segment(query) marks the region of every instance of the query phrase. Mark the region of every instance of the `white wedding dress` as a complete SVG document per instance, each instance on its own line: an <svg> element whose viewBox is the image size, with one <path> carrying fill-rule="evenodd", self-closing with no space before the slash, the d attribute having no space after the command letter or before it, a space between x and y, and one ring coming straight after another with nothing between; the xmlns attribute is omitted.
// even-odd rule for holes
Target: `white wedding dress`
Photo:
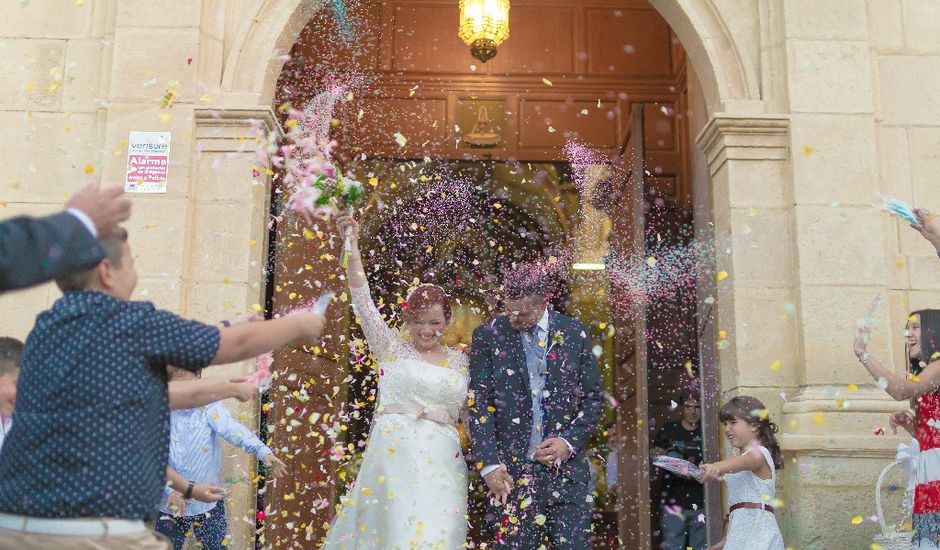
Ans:
<svg viewBox="0 0 940 550"><path fill-rule="evenodd" d="M368 286L351 290L353 305L371 352L378 364L378 404L361 467L354 484L338 505L334 521L321 548L333 550L388 549L456 549L464 547L467 530L468 473L456 427L456 420L466 401L468 382L468 360L464 354L450 348L447 367L425 362L413 346L385 324L372 300Z"/></svg>
<svg viewBox="0 0 940 550"><path fill-rule="evenodd" d="M743 508L731 512L724 550L784 550L784 546L782 536L773 513L759 509ZM724 475L727 491L729 505L734 505L742 502L772 505L775 498L776 471L770 451L762 446L748 448L745 454L753 451L760 452L772 471L772 478L767 480L762 479L750 471L737 472Z"/></svg>

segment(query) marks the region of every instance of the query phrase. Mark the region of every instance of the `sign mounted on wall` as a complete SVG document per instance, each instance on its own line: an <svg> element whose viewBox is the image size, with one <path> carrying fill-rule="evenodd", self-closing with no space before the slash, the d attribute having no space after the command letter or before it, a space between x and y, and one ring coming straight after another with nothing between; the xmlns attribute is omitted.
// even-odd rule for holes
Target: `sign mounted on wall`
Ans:
<svg viewBox="0 0 940 550"><path fill-rule="evenodd" d="M128 143L128 153L125 186L125 192L146 193L167 193L167 186L169 162L170 132L130 132Z"/></svg>

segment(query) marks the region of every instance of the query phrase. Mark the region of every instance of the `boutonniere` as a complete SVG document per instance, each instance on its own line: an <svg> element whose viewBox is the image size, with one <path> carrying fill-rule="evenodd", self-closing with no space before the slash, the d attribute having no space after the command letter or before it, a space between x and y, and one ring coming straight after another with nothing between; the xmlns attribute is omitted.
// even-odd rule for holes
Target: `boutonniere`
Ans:
<svg viewBox="0 0 940 550"><path fill-rule="evenodd" d="M551 335L550 340L549 353L557 345L564 345L564 334L562 331L558 330Z"/></svg>

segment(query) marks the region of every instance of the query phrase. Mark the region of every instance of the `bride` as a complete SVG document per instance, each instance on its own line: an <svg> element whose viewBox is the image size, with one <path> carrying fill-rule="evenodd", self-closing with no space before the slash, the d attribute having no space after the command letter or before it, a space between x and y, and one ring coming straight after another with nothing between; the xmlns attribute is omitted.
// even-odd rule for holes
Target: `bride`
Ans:
<svg viewBox="0 0 940 550"><path fill-rule="evenodd" d="M456 427L457 418L466 401L468 380L466 355L441 345L441 337L450 319L450 301L443 289L434 285L421 285L411 293L403 306L404 333L399 333L386 325L371 298L358 246L359 226L352 216L341 216L337 221L340 234L349 236L351 250L348 259L347 276L355 313L364 333L378 373L378 401L369 439L357 479L337 508L336 517L321 548L343 550L374 549L455 549L464 547L467 530L467 505L468 475Z"/></svg>

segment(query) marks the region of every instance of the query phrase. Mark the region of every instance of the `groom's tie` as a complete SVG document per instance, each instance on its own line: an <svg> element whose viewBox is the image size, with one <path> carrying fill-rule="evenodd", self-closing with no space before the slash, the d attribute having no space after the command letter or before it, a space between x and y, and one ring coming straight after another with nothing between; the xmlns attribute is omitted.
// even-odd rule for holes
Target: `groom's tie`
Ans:
<svg viewBox="0 0 940 550"><path fill-rule="evenodd" d="M541 327L536 324L524 332L522 337L525 350L527 367L529 374L533 414L532 418L533 423L528 456L530 460L536 448L544 438L544 428L546 420L546 413L544 405L544 394L547 372L547 343L540 345L542 341Z"/></svg>
<svg viewBox="0 0 940 550"><path fill-rule="evenodd" d="M541 327L537 324L536 324L527 331L528 339L532 351L536 356L539 362L539 374L543 375L543 376L547 374L547 364L546 360L547 350L547 342L543 343Z"/></svg>

